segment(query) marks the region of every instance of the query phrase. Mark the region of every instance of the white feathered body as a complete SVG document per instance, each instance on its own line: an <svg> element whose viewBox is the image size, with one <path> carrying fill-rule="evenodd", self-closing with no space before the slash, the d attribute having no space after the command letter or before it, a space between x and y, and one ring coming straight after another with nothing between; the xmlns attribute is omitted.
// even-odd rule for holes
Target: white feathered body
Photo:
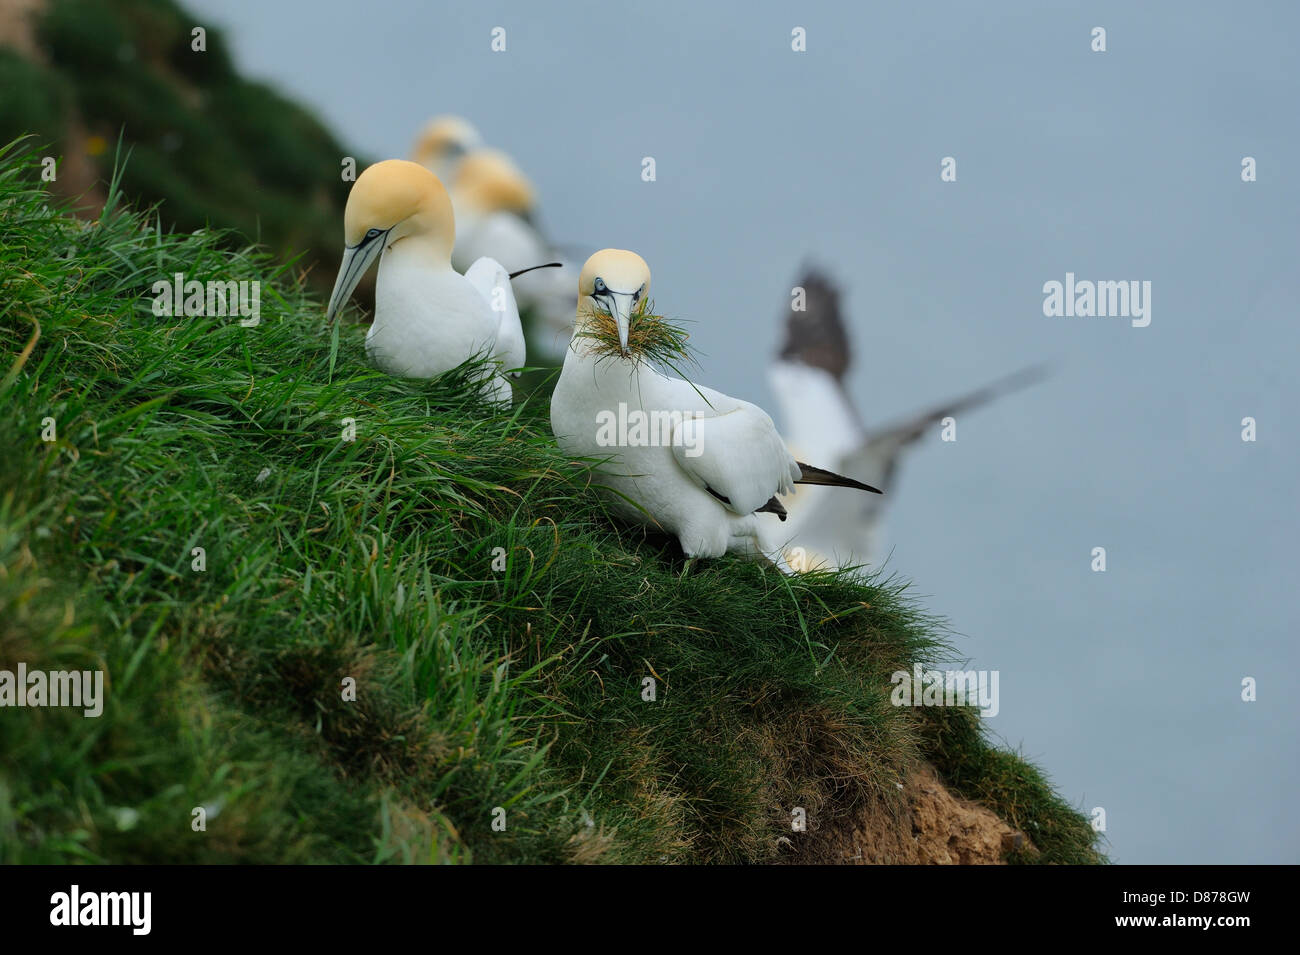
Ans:
<svg viewBox="0 0 1300 955"><path fill-rule="evenodd" d="M554 251L532 225L512 212L498 211L484 215L462 207L457 207L457 222L460 235L452 259L453 265L461 269L480 257L488 256L508 265L511 270L521 270L552 261L563 261L561 268L538 269L519 276L514 282L515 294L523 307L533 309L542 322L538 341L550 356L560 356L571 334L574 314L574 290L577 284L578 270Z"/></svg>
<svg viewBox="0 0 1300 955"><path fill-rule="evenodd" d="M805 462L809 460L877 487L885 485L885 455L870 445L858 417L838 381L822 369L796 363L777 361L769 369L769 381L778 399L790 443ZM848 494L838 489L822 486L802 486L785 503L789 519L782 523L773 515L760 515L765 550L782 550L799 555L791 560L798 570L875 560L883 498L874 494Z"/></svg>
<svg viewBox="0 0 1300 955"><path fill-rule="evenodd" d="M551 404L551 424L559 446L570 456L609 460L598 468L600 478L614 493L610 495L612 509L623 518L659 528L676 536L688 557L715 557L730 552L761 553L759 516L752 513L776 494L790 492L801 473L768 415L753 404L704 387L666 377L646 365L615 358L596 358L576 338L570 347ZM620 417L620 404L626 405L626 421L636 413L668 415L673 424L669 441L627 443L625 434L614 447L601 444L601 418ZM664 438L659 428L645 428L651 438ZM726 505L705 488L730 500Z"/></svg>
<svg viewBox="0 0 1300 955"><path fill-rule="evenodd" d="M509 404L511 393L509 382L500 371L522 366L525 360L522 330L508 275L499 263L489 260L474 263L470 275L460 275L449 266L435 267L417 244L401 242L386 250L381 256L377 281L375 315L366 337L367 354L375 365L387 373L402 377L431 378L453 369L475 355L485 355L501 363L493 373L492 390L497 400Z"/></svg>

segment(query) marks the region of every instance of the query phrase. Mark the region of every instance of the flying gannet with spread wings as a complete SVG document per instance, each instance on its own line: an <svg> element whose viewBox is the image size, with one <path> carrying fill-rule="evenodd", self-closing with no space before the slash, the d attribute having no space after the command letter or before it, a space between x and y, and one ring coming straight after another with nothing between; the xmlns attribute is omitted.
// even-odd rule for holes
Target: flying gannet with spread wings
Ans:
<svg viewBox="0 0 1300 955"><path fill-rule="evenodd" d="M844 387L844 377L851 364L851 345L841 314L838 288L820 272L808 269L799 284L804 290L804 311L788 311L785 340L769 371L769 379L780 405L782 426L792 448L838 472L869 484L895 489L903 453L948 417L983 405L1002 395L1041 380L1046 374L1041 366L1029 368L881 427L867 427ZM882 497L827 494L821 487L800 488L786 503L789 521L763 518L763 547L768 553L781 551L792 569L804 570L876 561L880 525L886 501Z"/></svg>

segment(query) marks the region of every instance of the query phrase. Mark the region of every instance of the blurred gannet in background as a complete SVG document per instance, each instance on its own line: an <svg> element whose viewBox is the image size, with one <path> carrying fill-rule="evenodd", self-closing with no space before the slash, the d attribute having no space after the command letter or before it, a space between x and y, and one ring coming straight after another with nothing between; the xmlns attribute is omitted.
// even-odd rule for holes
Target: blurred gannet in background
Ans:
<svg viewBox="0 0 1300 955"><path fill-rule="evenodd" d="M757 406L711 389L661 375L629 353L629 328L649 292L650 272L642 257L632 252L607 248L590 257L580 272L576 326L551 403L551 426L561 449L574 456L610 459L600 467L600 477L608 482L612 509L623 518L675 534L687 557L716 557L728 552L762 553L758 512L785 515L776 495L790 493L799 482L879 490L796 461L786 447L769 416ZM582 332L594 327L598 310L606 310L616 323L622 358L598 355ZM633 429L618 437L616 449L599 437L599 421L616 413L625 421L651 422L640 440L630 440Z"/></svg>
<svg viewBox="0 0 1300 955"><path fill-rule="evenodd" d="M455 222L448 194L436 175L414 162L388 159L368 167L353 184L345 209L345 252L327 310L327 320L334 321L363 274L375 260L379 260L374 319L366 335L366 353L381 370L401 377L432 378L479 354L494 359L499 367L488 366L493 399L508 406L513 392L505 373L525 365L524 339L508 273L498 262L486 258L476 261L465 276L453 270L450 259L455 239Z"/></svg>
<svg viewBox="0 0 1300 955"><path fill-rule="evenodd" d="M429 169L445 183L451 183L458 164L469 152L482 147L483 142L479 132L466 120L456 115L443 115L430 120L417 137L412 156L413 160Z"/></svg>
<svg viewBox="0 0 1300 955"><path fill-rule="evenodd" d="M573 293L578 271L553 250L529 220L533 212L536 190L506 153L487 148L474 150L461 158L449 187L461 238L453 255L453 264L461 268L481 256L490 256L516 269L552 260L560 260L560 268L533 271L517 280L513 289L523 308L533 310L540 321L539 343L554 357L560 356L571 329L573 310Z"/></svg>
<svg viewBox="0 0 1300 955"><path fill-rule="evenodd" d="M769 370L769 379L781 407L781 418L792 448L860 481L897 488L897 471L903 451L925 435L944 418L984 404L1001 395L1041 380L1046 375L1042 367L1028 368L967 394L879 428L867 429L842 383L850 362L850 344L839 310L839 293L833 283L811 269L798 284L804 288L806 310L788 312L786 341ZM877 537L885 503L883 498L835 495L814 487L799 490L787 504L789 521L783 525L769 518L763 521L763 545L769 552L782 551L787 563L798 571L876 561Z"/></svg>

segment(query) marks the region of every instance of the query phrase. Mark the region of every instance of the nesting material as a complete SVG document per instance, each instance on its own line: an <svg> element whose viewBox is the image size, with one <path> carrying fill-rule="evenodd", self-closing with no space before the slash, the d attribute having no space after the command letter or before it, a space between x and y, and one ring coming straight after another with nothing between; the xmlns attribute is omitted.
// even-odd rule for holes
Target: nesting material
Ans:
<svg viewBox="0 0 1300 955"><path fill-rule="evenodd" d="M678 363L692 360L687 342L688 334L661 315L654 313L652 301L644 300L630 315L628 341L629 359L635 363L647 362L673 367ZM589 306L590 319L574 336L590 340L592 351L600 358L623 358L616 321L607 307Z"/></svg>

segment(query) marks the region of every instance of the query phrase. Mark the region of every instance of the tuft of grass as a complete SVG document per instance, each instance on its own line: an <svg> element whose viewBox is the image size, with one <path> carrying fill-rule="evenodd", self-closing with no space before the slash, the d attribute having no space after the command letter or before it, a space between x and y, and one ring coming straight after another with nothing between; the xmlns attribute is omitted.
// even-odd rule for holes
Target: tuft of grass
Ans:
<svg viewBox="0 0 1300 955"><path fill-rule="evenodd" d="M947 653L944 628L913 605L900 582L845 573L783 574L737 557L685 566L672 543L611 525L586 463L568 460L550 437L546 400L528 400L506 414L484 404L472 365L427 382L389 378L366 365L361 328L325 327L319 303L280 260L226 232L170 233L153 213L128 210L115 184L95 222L73 220L45 190L35 156L10 146L0 151L0 543L0 669L102 669L107 697L100 718L65 709L0 708L0 862L772 862L798 805L816 826L834 826L935 752L949 778L980 787L1027 831L1053 833L1052 858L1087 859L1094 836L1060 800L1016 798L986 767L1029 768L977 737L962 736L960 751L911 709L889 706L889 674ZM194 281L261 281L261 322L251 328L225 317L153 315L151 286L179 272Z"/></svg>
<svg viewBox="0 0 1300 955"><path fill-rule="evenodd" d="M251 235L283 259L303 252L302 266L319 293L328 293L340 259L342 216L349 187L340 174L343 158L356 156L358 170L369 163L339 142L312 113L264 85L244 79L236 73L225 33L171 0L52 0L35 6L35 35L42 61L27 61L11 50L0 50L0 143L31 132L55 156L66 156L56 188L87 189L113 175L113 151L87 147L88 140L111 144L123 139L133 158L123 172L123 188L146 204L165 201L164 222L182 232L211 227L235 241ZM196 52L192 32L197 24L205 28L205 50ZM84 166L92 178L84 182L68 174L73 165Z"/></svg>
<svg viewBox="0 0 1300 955"><path fill-rule="evenodd" d="M588 304L588 319L576 333L576 337L585 338L592 343L589 347L600 358L627 358L635 363L647 362L675 368L678 363L692 361L686 332L663 316L655 313L653 303L644 298L629 316L628 341L628 355L624 357L618 331L617 322L607 306Z"/></svg>

